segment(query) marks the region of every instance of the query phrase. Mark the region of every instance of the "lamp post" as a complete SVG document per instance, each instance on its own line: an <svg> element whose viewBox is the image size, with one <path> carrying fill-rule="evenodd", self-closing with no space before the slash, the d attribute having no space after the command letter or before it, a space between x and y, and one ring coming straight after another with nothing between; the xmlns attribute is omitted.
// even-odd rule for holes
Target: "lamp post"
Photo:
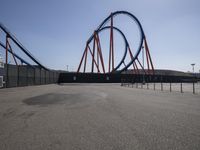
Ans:
<svg viewBox="0 0 200 150"><path fill-rule="evenodd" d="M193 63L191 64L193 73L194 73L194 69L195 63Z"/></svg>
<svg viewBox="0 0 200 150"><path fill-rule="evenodd" d="M67 64L67 73L69 71L68 68L69 66Z"/></svg>

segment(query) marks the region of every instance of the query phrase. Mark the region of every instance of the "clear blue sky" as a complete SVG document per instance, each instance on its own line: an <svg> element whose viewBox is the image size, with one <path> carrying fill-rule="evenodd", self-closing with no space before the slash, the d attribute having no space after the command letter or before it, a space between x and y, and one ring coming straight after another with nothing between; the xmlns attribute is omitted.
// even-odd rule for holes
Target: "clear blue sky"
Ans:
<svg viewBox="0 0 200 150"><path fill-rule="evenodd" d="M125 10L131 12L140 20L146 35L154 63L156 69L169 69L185 71L191 70L191 63L196 63L195 70L196 71L200 70L200 1L198 0L31 0L1 0L0 9L0 21L10 29L25 46L35 56L46 66L53 69L65 69L68 64L70 70L76 70L84 49L85 43L93 31L101 22L104 18L108 16L111 12L119 10ZM129 29L127 26L127 32Z"/></svg>

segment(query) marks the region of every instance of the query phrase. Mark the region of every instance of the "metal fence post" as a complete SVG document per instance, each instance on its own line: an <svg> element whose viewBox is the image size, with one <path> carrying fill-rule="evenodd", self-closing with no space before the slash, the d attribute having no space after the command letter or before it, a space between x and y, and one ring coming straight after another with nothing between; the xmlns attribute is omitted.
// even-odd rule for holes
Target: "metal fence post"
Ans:
<svg viewBox="0 0 200 150"><path fill-rule="evenodd" d="M183 93L182 83L182 81L180 87L181 85L180 89L181 87L181 93Z"/></svg>

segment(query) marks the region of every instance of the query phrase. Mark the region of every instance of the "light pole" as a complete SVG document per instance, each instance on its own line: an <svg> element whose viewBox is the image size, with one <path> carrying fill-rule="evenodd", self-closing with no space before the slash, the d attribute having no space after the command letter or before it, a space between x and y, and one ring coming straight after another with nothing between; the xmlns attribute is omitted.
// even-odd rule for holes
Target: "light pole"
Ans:
<svg viewBox="0 0 200 150"><path fill-rule="evenodd" d="M69 66L67 64L67 71L68 73L68 68Z"/></svg>
<svg viewBox="0 0 200 150"><path fill-rule="evenodd" d="M193 63L191 64L193 72L194 74L194 69L195 63Z"/></svg>

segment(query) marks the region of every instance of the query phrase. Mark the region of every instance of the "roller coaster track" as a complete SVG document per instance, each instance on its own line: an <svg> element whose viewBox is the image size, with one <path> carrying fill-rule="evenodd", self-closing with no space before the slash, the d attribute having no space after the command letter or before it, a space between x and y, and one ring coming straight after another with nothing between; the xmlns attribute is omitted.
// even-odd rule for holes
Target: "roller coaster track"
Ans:
<svg viewBox="0 0 200 150"><path fill-rule="evenodd" d="M86 46L77 70L77 73L81 72L85 73L87 68L90 64L87 63L88 52L89 52L92 58L92 63L91 70L90 68L92 74L94 71L94 66L96 67L97 73L114 73L118 72L120 73L127 70L131 65L133 66L133 70L137 75L139 72L140 67L145 73L146 74L153 74L154 72L154 68L150 53L146 39L142 26L138 19L132 14L126 11L117 11L112 13L105 19L103 21L96 29L94 32L86 42ZM113 25L113 19L119 15L124 15L130 17L138 27L140 35L139 40L139 45L136 51L133 56L133 52L131 49L127 39L125 35L120 29ZM110 45L109 58L108 63L109 61L107 72L105 69L104 58L105 58L101 50L101 46L100 42L99 33L104 30L107 30L110 29ZM124 40L124 42L125 48L124 53L121 59L117 64L118 65L114 65L115 59L114 55L113 36L113 31L118 31ZM145 49L146 61L146 63L147 69L144 68L144 63L142 64L139 59L139 56L143 49ZM128 54L131 59L128 63L129 64L125 64L125 58L126 60L128 56ZM90 47L90 46L93 42L93 52ZM110 22L110 26L106 25ZM82 65L83 67L83 71L81 71ZM124 65L124 67L121 66ZM99 62L100 59L100 64Z"/></svg>
<svg viewBox="0 0 200 150"><path fill-rule="evenodd" d="M1 23L0 24L0 29L5 33L6 37L6 41L5 45L4 43L0 41L0 46L6 50L6 65L8 62L8 51L11 55L12 54L16 64L17 66L17 62L15 58L15 57L21 61L23 63L30 66L35 67L29 63L21 57L14 52L11 47L9 39L14 42L17 47L34 62L41 68L45 69L46 70L50 70L47 68L38 60L25 48L13 34Z"/></svg>

